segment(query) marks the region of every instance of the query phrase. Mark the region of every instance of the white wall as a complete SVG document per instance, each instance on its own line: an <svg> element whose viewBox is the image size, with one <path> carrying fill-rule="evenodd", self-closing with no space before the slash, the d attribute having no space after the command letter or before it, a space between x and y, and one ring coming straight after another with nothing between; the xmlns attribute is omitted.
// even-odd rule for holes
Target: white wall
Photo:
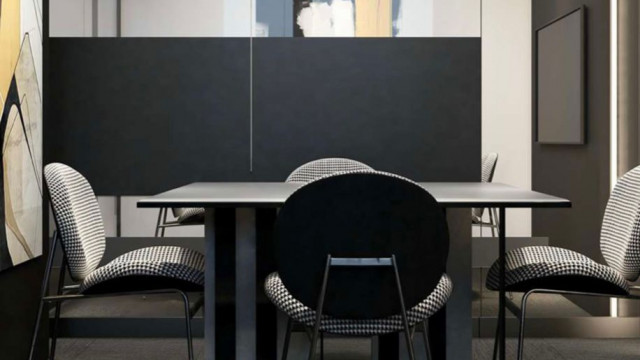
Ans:
<svg viewBox="0 0 640 360"><path fill-rule="evenodd" d="M494 181L505 183L531 190L531 9L531 0L482 0L482 148L483 152L498 152L499 156ZM507 236L531 236L531 210L507 210Z"/></svg>
<svg viewBox="0 0 640 360"><path fill-rule="evenodd" d="M481 0L433 0L433 36L438 37L459 37L480 36L481 24Z"/></svg>
<svg viewBox="0 0 640 360"><path fill-rule="evenodd" d="M122 0L122 35L135 37L166 36L189 37L220 36L223 32L224 0Z"/></svg>
<svg viewBox="0 0 640 360"><path fill-rule="evenodd" d="M50 2L50 36L55 37L87 37L92 35L92 0L55 0Z"/></svg>

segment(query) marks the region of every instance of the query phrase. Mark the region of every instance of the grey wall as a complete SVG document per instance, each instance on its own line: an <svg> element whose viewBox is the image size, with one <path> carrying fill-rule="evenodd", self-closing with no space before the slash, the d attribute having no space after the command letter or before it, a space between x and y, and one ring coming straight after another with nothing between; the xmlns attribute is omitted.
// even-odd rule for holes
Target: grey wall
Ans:
<svg viewBox="0 0 640 360"><path fill-rule="evenodd" d="M51 39L51 82L57 89L52 93L49 119L56 124L48 135L50 159L67 163L84 173L100 195L140 195L151 194L194 181L281 181L300 164L319 157L336 156L350 157L364 161L376 168L395 172L420 180L474 181L480 177L480 38L354 39L297 39L291 38L253 39L253 133L249 118L250 84L249 39L226 38L182 39L103 38L97 39Z"/></svg>
<svg viewBox="0 0 640 360"><path fill-rule="evenodd" d="M572 249L599 261L603 260L599 246L599 234L604 208L609 196L609 148L610 144L609 99L610 84L609 38L610 16L608 0L565 0L559 1L533 0L532 5L532 26L534 30L554 19L584 4L586 9L586 145L542 145L534 142L532 150L532 186L534 190L545 192L570 199L573 203L572 209L546 209L533 211L532 226L533 236L550 236L550 245ZM609 306L607 299L595 299L575 298L574 301L595 315L608 315Z"/></svg>

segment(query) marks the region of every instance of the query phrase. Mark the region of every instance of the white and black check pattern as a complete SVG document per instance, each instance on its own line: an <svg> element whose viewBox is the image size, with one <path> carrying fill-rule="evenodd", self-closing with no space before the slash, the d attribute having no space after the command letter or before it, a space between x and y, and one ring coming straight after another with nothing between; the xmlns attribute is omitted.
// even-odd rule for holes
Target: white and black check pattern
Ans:
<svg viewBox="0 0 640 360"><path fill-rule="evenodd" d="M204 217L205 212L205 208L172 208L173 212L176 217L177 222L181 224L186 224L196 222L202 222Z"/></svg>
<svg viewBox="0 0 640 360"><path fill-rule="evenodd" d="M122 255L94 271L85 278L80 287L82 293L94 286L109 280L119 279L129 276L143 276L164 277L189 282L204 287L204 266L205 260L203 255L197 251L181 247L171 246L157 246L135 250Z"/></svg>
<svg viewBox="0 0 640 360"><path fill-rule="evenodd" d="M497 153L489 153L482 156L482 163L481 182L487 183L492 181L496 166L497 165L498 155ZM484 210L484 208L472 208L472 221L476 223L481 223Z"/></svg>
<svg viewBox="0 0 640 360"><path fill-rule="evenodd" d="M120 256L102 267L98 267L105 251L105 237L102 219L96 198L88 181L79 173L67 165L56 163L45 166L45 177L51 196L51 201L61 241L73 279L81 282L80 291L84 292L92 287L105 281L130 276L150 276L181 280L201 286L204 284L204 256L199 252L185 248L169 246L151 247L135 250Z"/></svg>
<svg viewBox="0 0 640 360"><path fill-rule="evenodd" d="M400 314L381 319L365 319L361 320L349 319L340 319L325 315L321 318L320 330L328 333L355 336L371 336L396 332L404 330L401 315ZM293 297L285 287L277 273L271 273L265 281L265 291L269 299L282 311L296 321L308 326L314 326L316 312ZM445 305L452 291L453 287L451 279L444 273L436 288L420 303L407 311L408 322L411 326L426 320Z"/></svg>
<svg viewBox="0 0 640 360"><path fill-rule="evenodd" d="M548 246L533 246L519 248L506 253L505 260L505 288L509 291L509 287L530 280L547 278L557 276L582 276L605 281L618 287L625 292L629 291L629 284L622 275L615 270L605 265L596 262L586 256L571 250ZM488 271L486 285L489 290L499 290L499 263L497 260ZM597 293L597 288L592 290Z"/></svg>
<svg viewBox="0 0 640 360"><path fill-rule="evenodd" d="M640 274L640 167L636 167L620 178L612 192L606 207L601 230L601 237L600 241L602 253L607 264L616 270L628 280L633 281L637 280Z"/></svg>
<svg viewBox="0 0 640 360"><path fill-rule="evenodd" d="M342 158L327 158L312 161L299 167L292 172L286 180L286 182L302 182L306 183L327 175L337 172L364 170L373 170L371 167L365 164L354 160Z"/></svg>
<svg viewBox="0 0 640 360"><path fill-rule="evenodd" d="M82 280L97 268L103 256L105 247L105 236L102 219L97 200L89 183L82 175L67 165L55 163L45 166L45 177L51 197L51 204L53 209L60 238L66 255L71 277L77 281Z"/></svg>

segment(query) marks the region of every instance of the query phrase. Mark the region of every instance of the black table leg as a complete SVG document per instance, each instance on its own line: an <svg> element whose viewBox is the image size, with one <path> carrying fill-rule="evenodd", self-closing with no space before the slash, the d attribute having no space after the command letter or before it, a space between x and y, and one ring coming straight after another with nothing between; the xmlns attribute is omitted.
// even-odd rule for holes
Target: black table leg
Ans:
<svg viewBox="0 0 640 360"><path fill-rule="evenodd" d="M499 312L498 325L500 329L498 341L499 341L499 360L506 360L506 316L505 308L506 302L505 279L505 261L506 243L505 220L505 208L501 207L499 210L499 217L498 221L499 227L499 256L500 270L499 283L500 287L499 296Z"/></svg>
<svg viewBox="0 0 640 360"><path fill-rule="evenodd" d="M432 359L446 359L446 327L447 309L445 305L444 307L430 317L428 321L429 337L429 341L432 355Z"/></svg>
<svg viewBox="0 0 640 360"><path fill-rule="evenodd" d="M214 333L215 349L215 359L236 359L235 286L236 281L235 260L235 224L236 220L235 209L215 209L215 216L215 329ZM208 353L205 359L210 359ZM209 298L204 301L213 301Z"/></svg>
<svg viewBox="0 0 640 360"><path fill-rule="evenodd" d="M382 335L378 337L378 360L399 360L399 336L396 332L392 334Z"/></svg>
<svg viewBox="0 0 640 360"><path fill-rule="evenodd" d="M262 360L275 360L277 357L277 310L268 300L264 292L264 281L267 276L276 269L274 256L273 229L275 222L277 213L277 209L256 209L256 262L257 308L257 327L256 332L257 340L257 359Z"/></svg>

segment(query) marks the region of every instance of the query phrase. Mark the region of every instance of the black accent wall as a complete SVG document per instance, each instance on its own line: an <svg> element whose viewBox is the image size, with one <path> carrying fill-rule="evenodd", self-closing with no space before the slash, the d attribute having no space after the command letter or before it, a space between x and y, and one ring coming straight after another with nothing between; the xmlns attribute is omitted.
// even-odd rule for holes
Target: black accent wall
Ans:
<svg viewBox="0 0 640 360"><path fill-rule="evenodd" d="M534 142L532 150L532 186L534 190L552 194L569 199L574 203L571 209L555 209L533 210L532 220L533 236L550 236L550 245L568 248L584 254L598 261L603 261L599 245L599 235L605 206L609 196L610 188L609 172L610 120L609 112L610 70L609 52L610 44L610 16L608 0L564 0L560 1L534 0L532 4L532 25L534 30L554 19L585 4L586 10L585 34L586 38L586 97L585 101L586 125L586 143L582 145L542 145ZM582 298L570 298L594 315L608 315L609 304L607 299Z"/></svg>
<svg viewBox="0 0 640 360"><path fill-rule="evenodd" d="M307 39L265 38L254 41L254 171L259 180L282 181L296 166L320 157L341 156L361 160L377 169L398 173L417 180L432 181L471 181L479 179L480 169L481 99L480 38Z"/></svg>
<svg viewBox="0 0 640 360"><path fill-rule="evenodd" d="M480 38L328 39L260 38L253 40L253 63L250 62L249 39L225 38L177 39L110 38L90 39L51 38L51 105L47 120L55 124L48 134L50 159L67 163L86 175L99 195L140 195L151 194L194 181L281 181L296 167L307 161L322 157L337 156L354 158L368 163L378 169L396 172L418 180L474 181L479 179L481 120ZM250 120L249 104L253 101L253 124ZM253 69L253 88L250 87L250 65Z"/></svg>

